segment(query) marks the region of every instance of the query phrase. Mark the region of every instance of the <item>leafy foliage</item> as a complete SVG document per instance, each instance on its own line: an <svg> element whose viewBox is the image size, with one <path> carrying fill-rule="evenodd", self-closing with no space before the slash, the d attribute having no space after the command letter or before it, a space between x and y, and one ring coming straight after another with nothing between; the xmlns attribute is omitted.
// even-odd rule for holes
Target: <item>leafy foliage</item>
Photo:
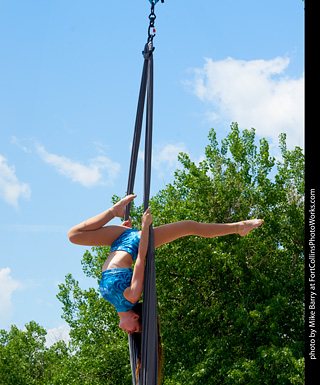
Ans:
<svg viewBox="0 0 320 385"><path fill-rule="evenodd" d="M165 357L164 375L174 380L163 383L214 384L286 384L302 382L303 374L304 328L303 319L304 269L303 255L304 247L304 190L303 157L301 150L288 151L285 145L285 136L281 136L280 145L282 160L277 162L269 153L269 146L266 140L260 140L260 149L256 148L254 130L240 132L237 125L233 123L230 133L219 148L214 130L210 132L205 160L197 166L185 153L179 157L185 169L176 172L175 181L153 199L152 209L159 224L178 220L193 219L202 222L228 222L255 217L264 218L265 224L244 238L234 235L211 239L185 238L164 246L157 251L157 276L159 307L161 315Z"/></svg>
<svg viewBox="0 0 320 385"><path fill-rule="evenodd" d="M46 333L45 329L33 321L25 326L25 330L21 331L16 326L12 326L10 332L0 330L0 385L18 385L41 384L49 385L55 383L62 383L66 384L72 381L69 376L70 370L70 351L64 342L60 341L49 348L45 347L45 337Z"/></svg>
<svg viewBox="0 0 320 385"><path fill-rule="evenodd" d="M189 219L201 222L232 222L257 217L265 219L264 224L243 238L237 235L208 239L196 237L185 237L157 249L156 260L158 301L164 354L163 385L207 385L224 384L269 385L304 384L304 378L304 167L304 158L300 147L290 151L286 148L285 134L280 137L281 160L271 157L268 143L264 138L257 144L254 129L241 131L235 122L227 136L219 145L213 128L209 134L209 143L205 150L206 159L196 165L187 154L180 154L181 170L176 171L174 181L152 198L150 203L155 225ZM82 290L70 273L60 288L58 297L63 306L63 317L71 327L69 347L60 342L49 349L43 346L45 331L33 322L22 332L13 327L9 333L1 331L0 348L0 384L71 384L131 384L131 377L127 337L118 327L116 310L99 296L97 289ZM85 253L82 262L84 272L99 282L101 267L109 252L108 247L96 247ZM139 226L143 208L132 205L133 226Z"/></svg>

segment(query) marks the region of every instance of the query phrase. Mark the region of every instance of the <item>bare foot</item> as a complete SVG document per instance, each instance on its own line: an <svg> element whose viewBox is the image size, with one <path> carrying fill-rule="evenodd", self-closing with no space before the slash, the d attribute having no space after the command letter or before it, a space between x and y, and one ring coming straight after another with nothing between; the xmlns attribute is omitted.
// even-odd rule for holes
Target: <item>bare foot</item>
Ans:
<svg viewBox="0 0 320 385"><path fill-rule="evenodd" d="M240 222L239 223L239 227L238 234L242 236L243 236L247 235L250 231L259 226L265 221L261 219L254 219L252 220L248 220Z"/></svg>
<svg viewBox="0 0 320 385"><path fill-rule="evenodd" d="M137 196L132 194L131 194L122 199L113 206L112 209L111 209L115 217L120 217L120 218L124 217L125 213L125 209L128 204Z"/></svg>

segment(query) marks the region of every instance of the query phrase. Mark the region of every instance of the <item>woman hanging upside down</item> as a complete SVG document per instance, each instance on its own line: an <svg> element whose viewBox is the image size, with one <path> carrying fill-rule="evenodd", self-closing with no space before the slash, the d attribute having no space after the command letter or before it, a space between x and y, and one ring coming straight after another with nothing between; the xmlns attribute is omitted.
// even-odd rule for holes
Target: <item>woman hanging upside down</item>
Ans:
<svg viewBox="0 0 320 385"><path fill-rule="evenodd" d="M72 243L89 246L111 246L111 251L102 268L102 278L100 282L100 292L105 299L115 306L120 318L119 327L129 334L136 332L141 332L141 325L138 314L134 312L133 308L140 298L143 290L145 259L148 247L149 227L152 222L152 217L149 209L143 214L141 231L133 229L130 220L124 221L122 225L115 225L103 226L115 217L124 218L125 208L137 195L128 195L106 211L71 228L68 233L69 239ZM209 238L231 234L247 235L250 231L262 224L264 220L255 219L239 222L223 224L207 223L200 223L189 220L171 223L154 228L155 248L184 236L192 235ZM135 261L134 271L132 269L133 261Z"/></svg>

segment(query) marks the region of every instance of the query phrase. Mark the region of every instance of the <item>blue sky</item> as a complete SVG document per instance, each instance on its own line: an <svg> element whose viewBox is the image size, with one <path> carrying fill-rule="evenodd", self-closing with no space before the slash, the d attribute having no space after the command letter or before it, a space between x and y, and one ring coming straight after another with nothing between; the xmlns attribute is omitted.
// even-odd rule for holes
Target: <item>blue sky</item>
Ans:
<svg viewBox="0 0 320 385"><path fill-rule="evenodd" d="M32 319L51 331L51 336L63 335L67 329L61 317L61 306L56 297L58 285L71 272L83 288L96 283L83 275L80 261L86 248L73 245L68 241L67 232L71 226L106 209L111 203L111 195L125 193L136 108L143 61L141 52L146 41L150 3L146 0L105 1L64 0L0 0L0 221L1 239L0 262L0 327L8 330L13 323L21 328ZM220 140L227 134L231 123L236 120L241 128L255 128L258 138L265 137L270 141L273 154L277 155L278 134L287 132L288 147L304 146L304 4L301 0L185 1L166 0L156 5L155 72L153 168L152 173L152 195L173 180L173 172L178 167L177 154L181 151L187 152L196 163L203 158L209 130L214 126ZM136 184L137 204L142 202L142 161L140 159Z"/></svg>

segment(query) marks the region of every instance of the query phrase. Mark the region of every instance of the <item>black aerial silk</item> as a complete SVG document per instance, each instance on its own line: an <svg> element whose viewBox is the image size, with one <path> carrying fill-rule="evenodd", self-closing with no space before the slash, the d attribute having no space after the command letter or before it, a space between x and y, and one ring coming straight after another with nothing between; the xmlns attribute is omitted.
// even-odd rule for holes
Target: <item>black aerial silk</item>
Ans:
<svg viewBox="0 0 320 385"><path fill-rule="evenodd" d="M136 371L139 355L141 359L141 369L139 375L139 385L157 385L158 371L158 338L157 315L156 281L155 274L155 249L153 228L150 224L149 233L149 242L145 269L143 293L142 322L142 333L136 333L129 335L129 345L133 385L137 385L136 376ZM147 93L146 123L145 142L144 177L144 193L143 200L144 210L147 210L149 204L151 173L152 137L153 115L153 44L152 39L145 46L143 53L144 62L136 118L129 173L127 192L128 195L133 193L140 139L146 93ZM126 208L125 219L129 219L130 207L130 203Z"/></svg>

